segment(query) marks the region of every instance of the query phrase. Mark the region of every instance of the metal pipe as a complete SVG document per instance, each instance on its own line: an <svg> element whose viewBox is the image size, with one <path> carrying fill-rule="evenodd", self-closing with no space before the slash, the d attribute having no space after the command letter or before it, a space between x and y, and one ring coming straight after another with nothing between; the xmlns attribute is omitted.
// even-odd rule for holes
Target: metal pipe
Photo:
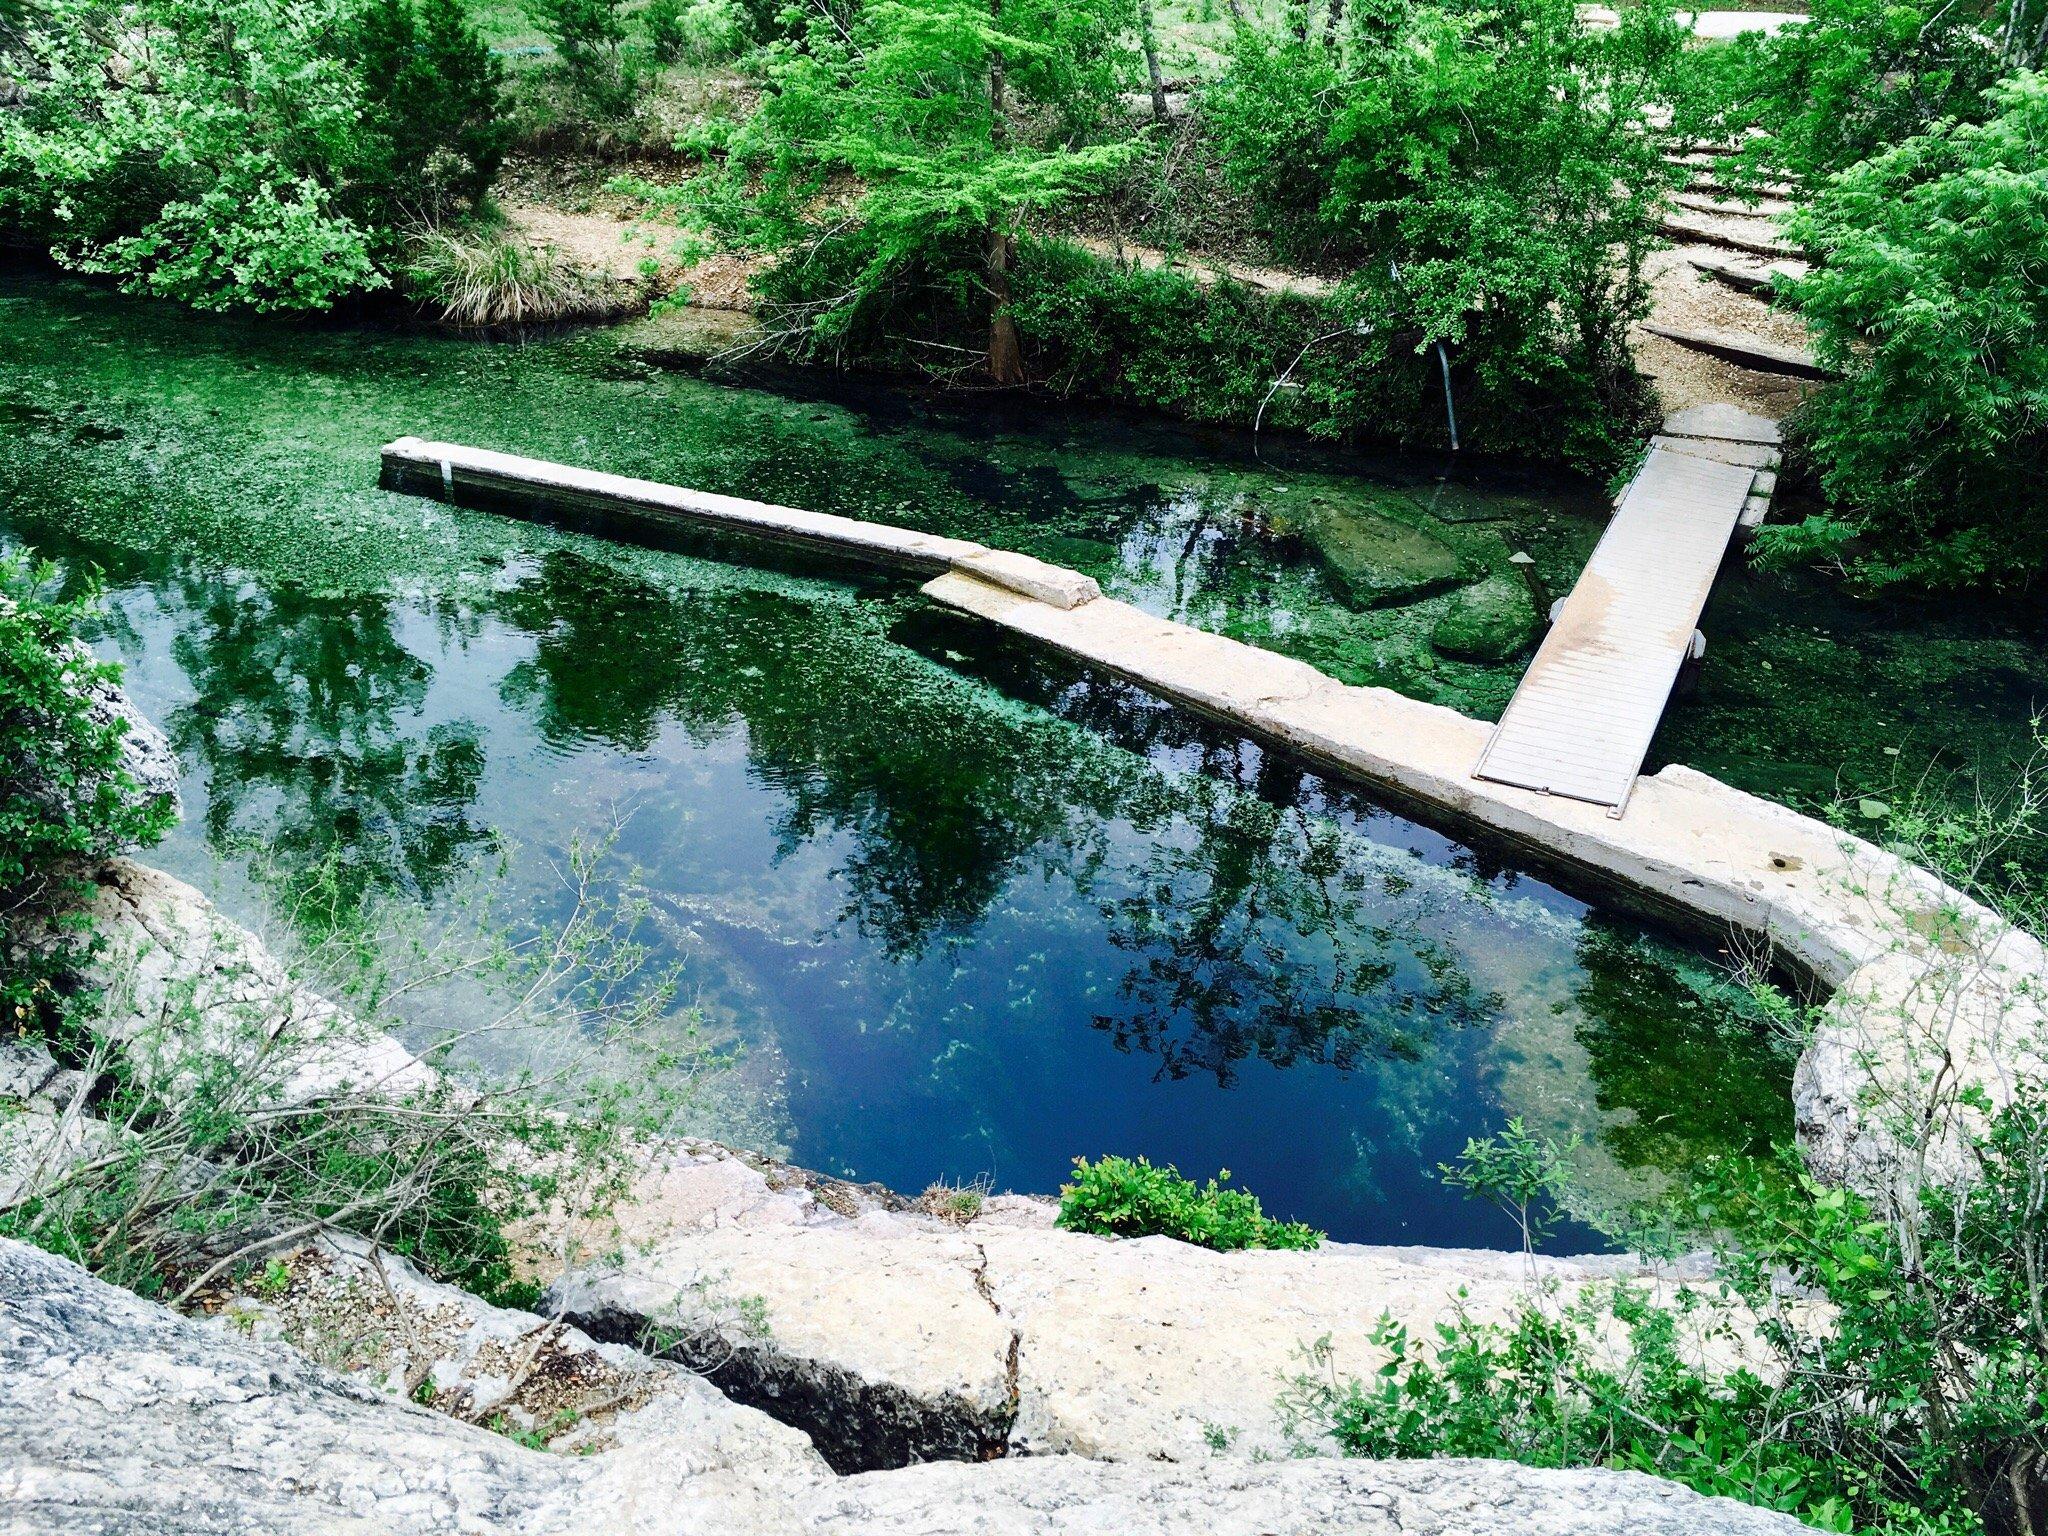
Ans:
<svg viewBox="0 0 2048 1536"><path fill-rule="evenodd" d="M1440 339L1435 345L1441 368L1451 449L1455 453L1459 448L1459 438L1453 400L1447 353L1443 343Z"/></svg>

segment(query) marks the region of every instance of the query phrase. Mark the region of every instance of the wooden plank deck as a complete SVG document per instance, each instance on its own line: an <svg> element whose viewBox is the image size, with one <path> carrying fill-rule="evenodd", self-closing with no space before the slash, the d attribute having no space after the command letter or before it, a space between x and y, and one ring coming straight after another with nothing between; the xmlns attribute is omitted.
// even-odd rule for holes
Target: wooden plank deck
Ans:
<svg viewBox="0 0 2048 1536"><path fill-rule="evenodd" d="M1762 464L1724 462L1760 455L1728 451L1734 444L1659 436L1480 755L1473 774L1479 778L1604 805L1621 814L1677 678L1718 569Z"/></svg>

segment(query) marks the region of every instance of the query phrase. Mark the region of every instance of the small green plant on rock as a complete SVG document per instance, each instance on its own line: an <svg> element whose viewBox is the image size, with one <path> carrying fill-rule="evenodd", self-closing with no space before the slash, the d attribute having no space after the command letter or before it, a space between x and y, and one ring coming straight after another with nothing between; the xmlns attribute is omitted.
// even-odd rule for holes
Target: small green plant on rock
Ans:
<svg viewBox="0 0 2048 1536"><path fill-rule="evenodd" d="M972 1221L980 1214L988 1193L988 1183L983 1179L964 1185L953 1185L942 1180L929 1185L918 1200L918 1205L927 1213L951 1224L962 1225Z"/></svg>
<svg viewBox="0 0 2048 1536"><path fill-rule="evenodd" d="M1275 1220L1264 1215L1258 1198L1246 1190L1228 1188L1229 1170L1200 1187L1170 1166L1155 1166L1146 1159L1106 1156L1093 1163L1076 1158L1074 1178L1063 1189L1057 1224L1069 1230L1127 1237L1163 1235L1220 1251L1247 1249L1313 1249L1325 1235L1301 1222Z"/></svg>

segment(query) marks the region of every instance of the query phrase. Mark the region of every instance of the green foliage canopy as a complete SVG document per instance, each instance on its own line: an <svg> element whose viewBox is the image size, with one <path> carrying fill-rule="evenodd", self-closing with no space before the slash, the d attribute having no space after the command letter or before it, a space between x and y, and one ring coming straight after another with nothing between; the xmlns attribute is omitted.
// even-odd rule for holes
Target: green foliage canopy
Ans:
<svg viewBox="0 0 2048 1536"><path fill-rule="evenodd" d="M1684 135L1730 140L1739 150L1721 168L1728 177L1787 178L1810 193L1828 177L1948 118L1982 116L1982 94L2011 62L1994 26L1973 6L1938 0L1814 0L1803 23L1771 35L1752 33L1683 61L1676 81L1677 131ZM2013 16L2024 27L2029 6L2022 1Z"/></svg>
<svg viewBox="0 0 2048 1536"><path fill-rule="evenodd" d="M212 309L303 310L327 308L348 294L384 287L397 228L479 195L503 151L494 126L498 73L455 0L293 0L33 0L18 25L0 34L0 67L17 82L21 105L0 115L0 220L36 236L73 268L113 276L129 288Z"/></svg>
<svg viewBox="0 0 2048 1536"><path fill-rule="evenodd" d="M1612 462L1618 445L1603 438L1632 431L1641 393L1626 344L1627 327L1648 308L1641 271L1671 179L1649 120L1683 38L1665 7L1632 7L1612 32L1587 28L1569 0L1523 0L1488 8L1421 0L1379 0L1351 11L1339 48L1286 28L1239 27L1227 72L1203 98L1225 175L1251 196L1281 249L1345 266L1362 328L1398 335L1418 353L1441 342L1456 349L1481 394L1557 401L1582 425L1565 455L1586 463Z"/></svg>
<svg viewBox="0 0 2048 1536"><path fill-rule="evenodd" d="M1835 510L1797 525L1763 530L1762 552L1780 559L1837 557L1870 584L2026 586L2048 556L2048 316L2048 79L2023 73L1989 92L1990 119L1980 123L1947 121L1839 174L1790 222L1794 234L1821 262L1792 293L1824 360L1847 375L1812 401L1796 423Z"/></svg>
<svg viewBox="0 0 2048 1536"><path fill-rule="evenodd" d="M1099 120L1127 69L1128 8L1106 0L873 0L846 23L828 11L810 16L801 39L771 42L764 63L768 96L729 143L725 175L666 199L691 219L747 244L782 254L787 268L831 274L826 293L807 287L790 311L791 337L798 348L836 350L858 329L878 325L907 289L928 283L965 311L985 310L998 325L1006 307L1009 245L1024 215L1057 207L1104 180L1139 151L1138 142L1088 143L1084 131Z"/></svg>

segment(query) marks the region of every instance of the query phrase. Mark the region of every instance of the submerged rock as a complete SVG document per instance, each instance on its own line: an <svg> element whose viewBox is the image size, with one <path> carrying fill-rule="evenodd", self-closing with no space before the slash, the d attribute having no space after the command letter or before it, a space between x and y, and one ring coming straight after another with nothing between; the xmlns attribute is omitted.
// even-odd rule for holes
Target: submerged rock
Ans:
<svg viewBox="0 0 2048 1536"><path fill-rule="evenodd" d="M554 1455L391 1397L321 1367L291 1348L183 1317L91 1278L70 1262L0 1239L0 1534L22 1536L57 1530L92 1536L197 1533L530 1536L1045 1536L1085 1530L1144 1536L1200 1530L1210 1536L1392 1536L1426 1530L1442 1536L1797 1536L1796 1521L1637 1473L1544 1470L1491 1461L1397 1462L1327 1459L1197 1465L1107 1464L1066 1456L933 1465L836 1478L789 1432L688 1378L612 1423L607 1443L581 1455Z"/></svg>
<svg viewBox="0 0 2048 1536"><path fill-rule="evenodd" d="M1470 578L1463 557L1445 542L1416 526L1367 508L1319 503L1305 520L1300 532L1349 601L1359 607L1389 606L1410 602L1456 586Z"/></svg>
<svg viewBox="0 0 2048 1536"><path fill-rule="evenodd" d="M1430 632L1430 643L1440 654L1456 659L1488 663L1502 662L1522 652L1541 632L1541 623L1525 582L1513 573L1497 573L1454 594L1449 607Z"/></svg>

